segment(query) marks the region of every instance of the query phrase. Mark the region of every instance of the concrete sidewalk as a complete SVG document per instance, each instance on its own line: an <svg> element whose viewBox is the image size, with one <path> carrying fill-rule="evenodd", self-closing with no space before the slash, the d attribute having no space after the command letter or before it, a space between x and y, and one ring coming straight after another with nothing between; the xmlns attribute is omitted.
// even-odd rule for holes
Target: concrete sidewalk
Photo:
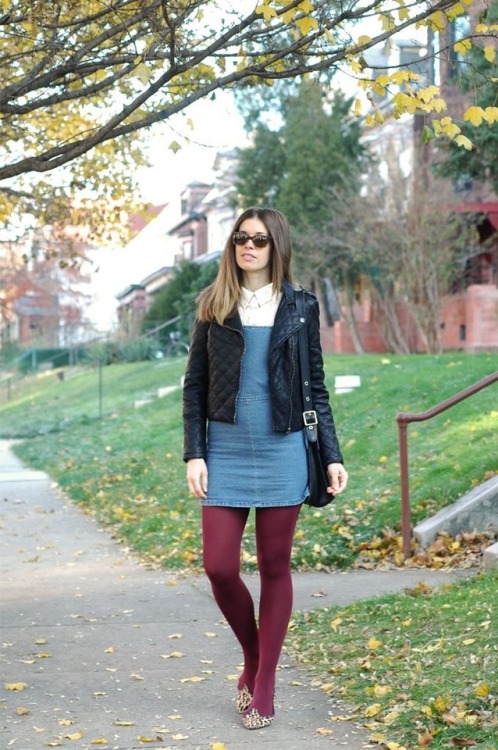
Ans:
<svg viewBox="0 0 498 750"><path fill-rule="evenodd" d="M45 474L27 469L15 458L7 442L0 440L1 566L1 616L2 670L0 693L2 713L0 747L18 750L41 750L47 747L129 750L136 748L207 750L220 742L229 750L272 747L289 750L346 748L358 750L366 744L369 732L351 722L331 721L331 716L346 714L348 709L311 684L311 678L284 654L278 674L275 721L269 729L251 732L244 729L235 710L235 692L240 656L238 646L215 605L204 576L181 577L161 570L151 570L132 557L89 517L67 500ZM436 585L470 573L405 570L401 571L356 571L344 574L305 573L295 575L295 609L304 610L335 604L343 605L363 597L400 590L421 580ZM248 577L250 587L257 594L257 577ZM23 691L4 687L25 683ZM330 729L331 734L320 735L318 728Z"/></svg>

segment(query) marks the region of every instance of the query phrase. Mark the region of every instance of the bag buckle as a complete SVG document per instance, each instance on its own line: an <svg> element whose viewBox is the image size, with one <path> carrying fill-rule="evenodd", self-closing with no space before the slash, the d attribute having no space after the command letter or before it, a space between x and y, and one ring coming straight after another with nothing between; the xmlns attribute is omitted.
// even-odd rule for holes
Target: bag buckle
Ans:
<svg viewBox="0 0 498 750"><path fill-rule="evenodd" d="M312 427L318 425L317 414L315 410L311 410L303 412L303 417L305 427Z"/></svg>

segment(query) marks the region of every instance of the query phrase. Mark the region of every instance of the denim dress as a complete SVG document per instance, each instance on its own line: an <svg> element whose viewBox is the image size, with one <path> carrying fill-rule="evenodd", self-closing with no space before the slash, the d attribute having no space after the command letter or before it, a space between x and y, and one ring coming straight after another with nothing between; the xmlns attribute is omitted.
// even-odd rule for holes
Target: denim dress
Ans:
<svg viewBox="0 0 498 750"><path fill-rule="evenodd" d="M242 363L240 391L237 398L235 424L209 421L207 449L208 487L207 498L201 501L202 505L254 508L299 505L307 495L308 473L303 430L285 434L274 432L272 428L271 405L268 372L268 355L272 328L267 326L243 326L245 348Z"/></svg>

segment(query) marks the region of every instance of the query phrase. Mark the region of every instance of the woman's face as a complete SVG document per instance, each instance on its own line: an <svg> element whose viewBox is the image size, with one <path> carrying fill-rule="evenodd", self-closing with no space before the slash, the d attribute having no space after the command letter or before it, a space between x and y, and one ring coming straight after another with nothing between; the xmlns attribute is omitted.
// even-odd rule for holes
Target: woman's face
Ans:
<svg viewBox="0 0 498 750"><path fill-rule="evenodd" d="M256 247L252 239L255 235L264 235L269 236L268 230L265 224L258 218L248 218L243 221L239 227L238 232L248 234L248 239L241 245L235 245L235 257L237 265L242 271L244 275L248 275L249 278L258 278L259 282L270 283L270 263L272 247L270 238L264 247Z"/></svg>

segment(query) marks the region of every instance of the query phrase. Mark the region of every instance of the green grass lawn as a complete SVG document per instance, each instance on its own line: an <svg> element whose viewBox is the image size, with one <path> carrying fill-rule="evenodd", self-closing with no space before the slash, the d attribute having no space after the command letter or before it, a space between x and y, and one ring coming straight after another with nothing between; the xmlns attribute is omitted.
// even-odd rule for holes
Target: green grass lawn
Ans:
<svg viewBox="0 0 498 750"><path fill-rule="evenodd" d="M179 385L186 361L181 360L114 365L102 368L100 389L98 368L69 370L61 382L53 372L26 379L12 390L10 402L1 393L0 436L11 438L28 438L14 448L21 458L35 467L47 471L71 497L104 523L113 525L116 535L149 560L173 569L200 566L199 508L196 500L187 495L182 456L181 389L136 410L134 400L151 398L159 387ZM322 511L303 508L295 541L293 563L296 568L325 569L348 566L362 553L374 561L386 554L386 541L399 552L395 562L401 562L399 550L400 508L396 412L425 410L498 369L498 355L452 355L435 356L325 356L327 382L332 393L335 375L357 374L363 385L353 393L332 396L333 409L350 479L347 492ZM429 422L420 423L409 429L410 477L413 518L415 522L433 513L497 471L496 439L498 420L498 385L493 385ZM255 568L253 537L248 533L243 550L246 567Z"/></svg>
<svg viewBox="0 0 498 750"><path fill-rule="evenodd" d="M474 746L483 750L497 750L497 574L491 573L436 591L422 585L404 594L381 597L342 608L334 607L294 616L287 641L289 653L308 668L326 695L341 698L349 708L335 720L359 722L371 732L371 745L394 750L445 749ZM0 389L0 437L21 439L14 449L24 461L49 473L75 502L113 529L113 534L149 562L175 570L200 569L199 506L187 493L182 458L181 388L138 409L133 402L153 397L158 387L179 386L186 360L169 362L114 365L103 369L100 392L98 369L67 371L63 382L53 372L26 379L11 390L11 400ZM303 508L295 538L293 564L298 569L347 567L363 556L376 565L390 547L399 550L400 513L396 413L423 411L498 369L498 355L454 355L439 356L325 356L327 380L332 393L335 375L357 374L363 385L355 392L331 397L350 480L347 492L322 511ZM409 428L410 478L414 521L424 518L498 471L496 444L498 416L497 385L493 385L429 422ZM244 569L255 569L252 521L243 545ZM334 720L319 730L334 737Z"/></svg>
<svg viewBox="0 0 498 750"><path fill-rule="evenodd" d="M345 702L350 708L335 720L359 722L369 730L372 744L396 750L428 747L432 750L471 746L487 750L496 749L498 733L498 572L494 571L435 591L421 584L401 595L391 595L360 602L345 608L333 607L297 615L292 622L287 641L287 650L311 671L324 693ZM334 735L334 723L332 719L323 731Z"/></svg>

